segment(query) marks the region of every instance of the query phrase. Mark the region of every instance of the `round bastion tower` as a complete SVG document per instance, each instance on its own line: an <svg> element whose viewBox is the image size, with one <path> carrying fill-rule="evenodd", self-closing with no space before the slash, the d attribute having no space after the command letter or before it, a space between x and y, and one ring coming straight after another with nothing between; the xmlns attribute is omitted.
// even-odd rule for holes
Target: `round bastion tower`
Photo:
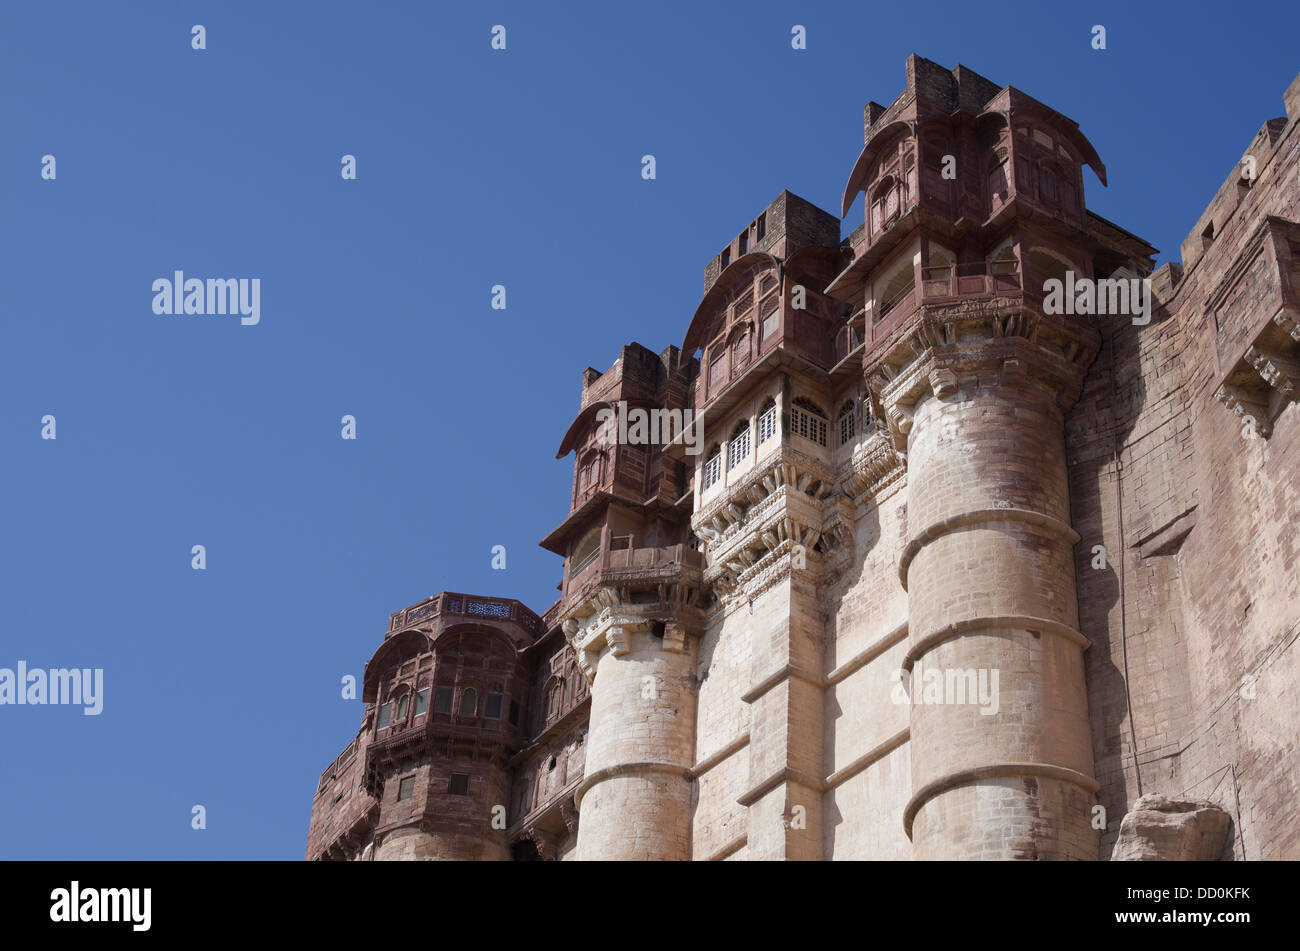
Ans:
<svg viewBox="0 0 1300 951"><path fill-rule="evenodd" d="M363 698L367 704L364 730L369 733L362 784L378 803L373 856L375 860L508 860L505 821L510 795L509 757L521 746L520 722L527 695L527 679L519 660L519 651L533 641L538 618L518 601L442 593L393 616L387 638L366 666Z"/></svg>

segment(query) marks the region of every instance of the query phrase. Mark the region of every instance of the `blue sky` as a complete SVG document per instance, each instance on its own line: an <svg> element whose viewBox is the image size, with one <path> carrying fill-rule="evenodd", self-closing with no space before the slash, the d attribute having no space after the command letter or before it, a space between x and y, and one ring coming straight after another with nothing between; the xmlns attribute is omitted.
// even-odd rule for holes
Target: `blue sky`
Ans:
<svg viewBox="0 0 1300 951"><path fill-rule="evenodd" d="M1088 206L1155 244L1168 260L1296 73L1297 9L1225 17L1221 4L924 5L793 3L52 3L8 5L0 18L0 488L0 666L104 668L104 712L90 718L74 707L0 707L0 858L301 858L316 779L354 734L362 705L340 698L340 678L360 674L392 612L442 589L518 597L540 613L553 601L561 562L536 544L566 514L572 462L552 456L577 407L583 367L608 368L623 343L679 344L701 293L703 266L783 188L833 210L861 145L863 103L899 95L909 52L1019 87L1078 121L1109 167L1109 190L1086 173ZM260 278L262 321L153 315L151 282L179 268L190 276ZM489 309L491 285L507 286L507 310ZM489 49L492 25L507 26L507 51ZM1090 49L1091 25L1107 26L1107 51ZM808 50L789 48L794 23L807 27ZM358 179L340 179L342 155L356 155ZM656 155L657 180L642 181L640 157ZM207 50L191 50L191 25L206 26ZM507 570L491 569L491 546L506 545ZM339 437L344 413L356 416L357 440ZM206 807L207 829L190 829L192 805ZM206 546L207 570L191 570L193 545ZM56 156L57 179L41 180L44 154ZM44 415L56 416L57 440L40 438Z"/></svg>

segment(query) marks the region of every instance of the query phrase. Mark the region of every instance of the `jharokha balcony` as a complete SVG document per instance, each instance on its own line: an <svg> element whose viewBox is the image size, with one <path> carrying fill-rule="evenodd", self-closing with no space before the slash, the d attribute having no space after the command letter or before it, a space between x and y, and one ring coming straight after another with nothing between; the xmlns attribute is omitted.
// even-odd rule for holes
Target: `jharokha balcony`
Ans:
<svg viewBox="0 0 1300 951"><path fill-rule="evenodd" d="M612 536L605 529L599 549L575 555L574 564L566 574L562 601L567 604L587 597L598 588L608 586L637 588L681 581L697 584L703 567L703 555L685 544L656 547L635 547L635 535Z"/></svg>
<svg viewBox="0 0 1300 951"><path fill-rule="evenodd" d="M1023 295L1022 272L1018 258L1010 256L1000 259L916 268L921 278L919 286L914 282L875 302L869 302L864 314L862 335L869 344L884 339L924 305L954 303L960 300L984 299Z"/></svg>

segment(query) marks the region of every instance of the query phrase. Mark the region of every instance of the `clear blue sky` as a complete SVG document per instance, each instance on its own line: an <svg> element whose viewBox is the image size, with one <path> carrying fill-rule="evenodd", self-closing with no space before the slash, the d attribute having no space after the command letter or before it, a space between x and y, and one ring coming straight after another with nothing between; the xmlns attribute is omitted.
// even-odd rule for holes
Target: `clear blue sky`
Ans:
<svg viewBox="0 0 1300 951"><path fill-rule="evenodd" d="M104 668L104 713L92 718L70 707L0 707L0 858L301 858L316 778L354 734L362 705L340 698L340 678L360 674L392 612L442 589L516 596L540 612L553 600L561 562L536 544L566 513L572 461L552 458L577 405L583 367L606 368L632 339L657 350L680 341L701 293L703 265L783 188L833 210L861 145L863 103L899 95L909 52L1016 86L1077 120L1109 166L1109 190L1087 173L1088 205L1176 257L1178 245L1300 67L1297 7L1233 14L1221 4L993 4L669 3L70 3L8 4L0 18L0 487L0 666ZM261 322L153 315L151 283L178 268L190 276L261 278ZM490 287L507 285L507 310L489 309ZM1107 26L1108 50L1090 49L1090 27ZM507 52L491 51L489 30L507 26ZM807 27L808 50L790 49L792 24ZM344 153L357 156L357 181L339 178ZM656 155L658 180L642 181L640 157ZM207 807L207 830L190 829L192 805ZM356 416L358 439L340 439L342 415ZM190 27L206 26L207 50L192 51ZM42 155L56 156L57 180L40 179ZM207 570L190 569L194 544L207 546ZM507 546L507 570L492 571L490 549ZM57 440L39 438L44 415L57 417Z"/></svg>

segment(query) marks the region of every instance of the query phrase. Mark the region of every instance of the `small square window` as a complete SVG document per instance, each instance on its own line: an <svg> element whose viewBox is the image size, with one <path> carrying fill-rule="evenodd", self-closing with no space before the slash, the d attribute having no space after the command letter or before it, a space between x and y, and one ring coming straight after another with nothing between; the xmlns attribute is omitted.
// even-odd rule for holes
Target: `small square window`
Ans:
<svg viewBox="0 0 1300 951"><path fill-rule="evenodd" d="M493 719L500 719L501 715L503 698L501 694L487 694L485 717Z"/></svg>
<svg viewBox="0 0 1300 951"><path fill-rule="evenodd" d="M510 701L509 722L513 725L518 725L519 719L519 704L515 701Z"/></svg>
<svg viewBox="0 0 1300 951"><path fill-rule="evenodd" d="M416 693L414 712L415 717L423 715L427 712L428 702L429 688L425 688Z"/></svg>
<svg viewBox="0 0 1300 951"><path fill-rule="evenodd" d="M436 689L435 698L435 713L448 714L452 713L453 693L453 689L449 687L440 687Z"/></svg>
<svg viewBox="0 0 1300 951"><path fill-rule="evenodd" d="M452 774L450 778L449 789L449 794L461 796L468 795L469 781L469 776L466 774Z"/></svg>
<svg viewBox="0 0 1300 951"><path fill-rule="evenodd" d="M403 778L400 782L397 797L398 801L409 799L413 794L415 776Z"/></svg>
<svg viewBox="0 0 1300 951"><path fill-rule="evenodd" d="M392 706L391 702L380 705L377 725L378 729L383 729L387 727L390 721Z"/></svg>

